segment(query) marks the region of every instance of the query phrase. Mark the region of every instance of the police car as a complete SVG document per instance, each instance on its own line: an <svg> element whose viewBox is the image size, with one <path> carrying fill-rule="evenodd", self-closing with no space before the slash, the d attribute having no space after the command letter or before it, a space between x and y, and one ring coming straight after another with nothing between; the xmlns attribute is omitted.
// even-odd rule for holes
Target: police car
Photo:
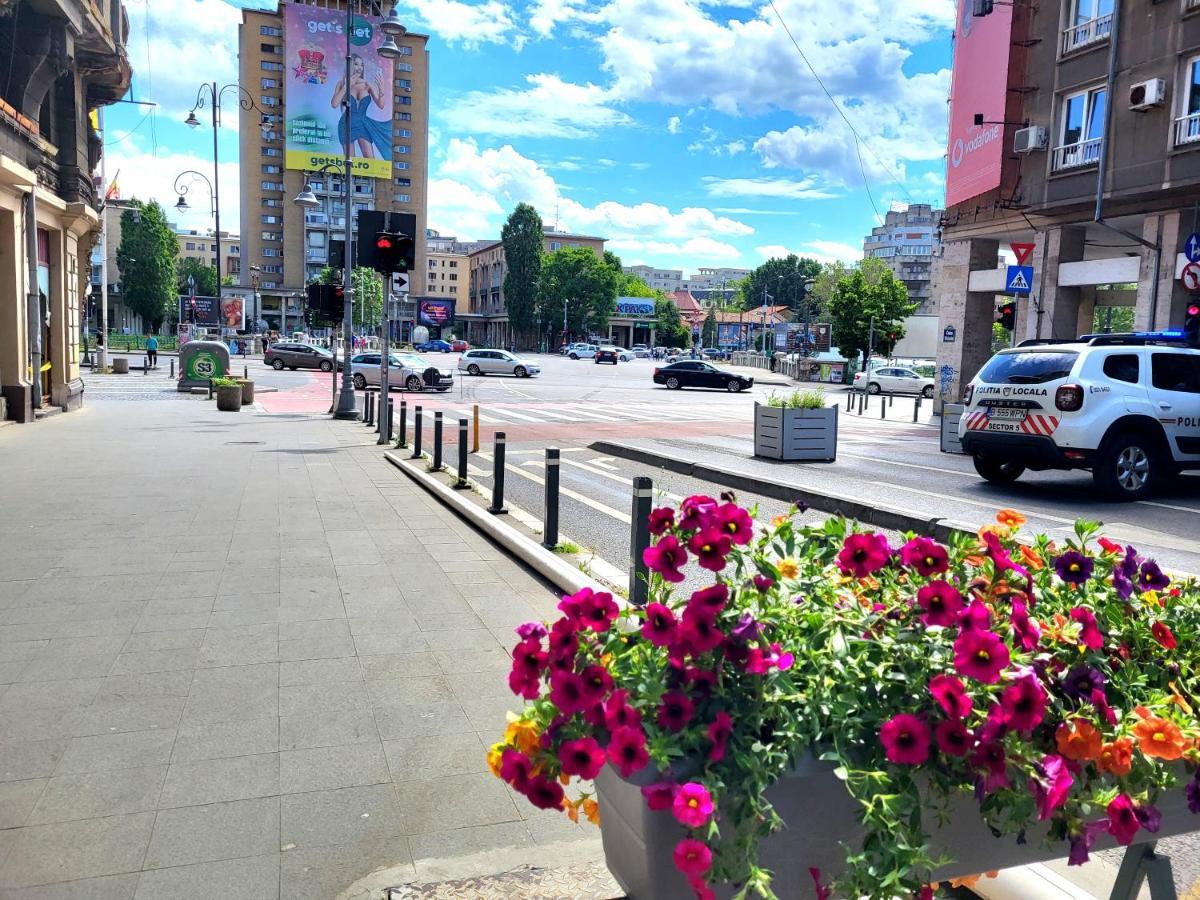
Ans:
<svg viewBox="0 0 1200 900"><path fill-rule="evenodd" d="M973 457L976 471L989 482L1008 485L1028 470L1091 469L1096 486L1111 499L1134 500L1144 497L1156 482L1187 469L1200 469L1200 351L1178 331L1083 336L1071 341L1029 341L994 355L967 387L958 431L964 451Z"/></svg>

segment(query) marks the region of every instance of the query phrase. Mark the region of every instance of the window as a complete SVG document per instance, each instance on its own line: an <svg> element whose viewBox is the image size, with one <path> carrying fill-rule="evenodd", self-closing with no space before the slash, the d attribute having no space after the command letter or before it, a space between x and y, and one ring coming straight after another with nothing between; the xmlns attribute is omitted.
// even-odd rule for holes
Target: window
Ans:
<svg viewBox="0 0 1200 900"><path fill-rule="evenodd" d="M228 245L227 250L228 254L233 255L240 255L240 245Z"/></svg>
<svg viewBox="0 0 1200 900"><path fill-rule="evenodd" d="M260 63L261 69L265 71L281 72L285 69L282 63L265 60Z"/></svg>
<svg viewBox="0 0 1200 900"><path fill-rule="evenodd" d="M396 70L405 72L410 73L413 71L413 66L409 63L398 62L394 64Z"/></svg>
<svg viewBox="0 0 1200 900"><path fill-rule="evenodd" d="M457 264L457 260L450 260L449 263L449 267L454 268L456 268Z"/></svg>
<svg viewBox="0 0 1200 900"><path fill-rule="evenodd" d="M262 215L261 219L263 224L280 224L280 216L274 215Z"/></svg>
<svg viewBox="0 0 1200 900"><path fill-rule="evenodd" d="M283 268L281 265L275 264L270 264L262 266L262 272L273 274L282 274Z"/></svg>
<svg viewBox="0 0 1200 900"><path fill-rule="evenodd" d="M411 203L411 195L407 194L402 194L398 193L394 195L394 202L401 203Z"/></svg>
<svg viewBox="0 0 1200 900"><path fill-rule="evenodd" d="M281 170L280 166L272 164L266 164L262 165L262 174L280 174Z"/></svg>
<svg viewBox="0 0 1200 900"><path fill-rule="evenodd" d="M406 94L405 95L396 96L396 104L402 106L412 106L412 98Z"/></svg>
<svg viewBox="0 0 1200 900"><path fill-rule="evenodd" d="M265 54L279 54L279 45L267 43L260 43L260 51Z"/></svg>
<svg viewBox="0 0 1200 900"><path fill-rule="evenodd" d="M395 87L398 89L407 90L411 90L412 84L410 79L397 78L395 81Z"/></svg>
<svg viewBox="0 0 1200 900"><path fill-rule="evenodd" d="M1161 353L1157 352L1152 355L1152 384L1154 388L1167 391L1186 393L1200 393L1200 363L1197 358L1187 354L1175 353Z"/></svg>
<svg viewBox="0 0 1200 900"><path fill-rule="evenodd" d="M260 124L265 125L270 125L277 124L280 120L279 114L262 113L260 117Z"/></svg>
<svg viewBox="0 0 1200 900"><path fill-rule="evenodd" d="M282 251L276 248L265 248L261 251L263 257L271 258L282 257Z"/></svg>
<svg viewBox="0 0 1200 900"><path fill-rule="evenodd" d="M396 118L401 121L412 121L412 114L407 112L400 112L396 114Z"/></svg>
<svg viewBox="0 0 1200 900"><path fill-rule="evenodd" d="M394 168L401 170L406 170L410 168L410 164L406 161L398 161L393 163Z"/></svg>
<svg viewBox="0 0 1200 900"><path fill-rule="evenodd" d="M1200 142L1200 56L1190 58L1186 65L1179 94L1181 98L1182 109L1180 117L1176 121L1175 146Z"/></svg>
<svg viewBox="0 0 1200 900"><path fill-rule="evenodd" d="M978 380L988 384L1040 384L1068 377L1078 357L1078 352L1069 351L1001 353L993 357L978 375Z"/></svg>
<svg viewBox="0 0 1200 900"><path fill-rule="evenodd" d="M398 154L408 154L412 151L409 145L395 145L395 152Z"/></svg>
<svg viewBox="0 0 1200 900"><path fill-rule="evenodd" d="M875 249L871 255L877 258L888 258L896 256L896 248L890 247Z"/></svg>
<svg viewBox="0 0 1200 900"><path fill-rule="evenodd" d="M1136 384L1139 380L1139 357L1135 354L1115 354L1106 358L1103 365L1103 371L1106 376L1119 381Z"/></svg>
<svg viewBox="0 0 1200 900"><path fill-rule="evenodd" d="M275 147L262 147L262 155L265 157L282 157L282 149Z"/></svg>
<svg viewBox="0 0 1200 900"><path fill-rule="evenodd" d="M277 79L262 77L260 81L262 89L273 89L279 87L279 82Z"/></svg>
<svg viewBox="0 0 1200 900"><path fill-rule="evenodd" d="M550 251L557 251L562 247L561 243L556 241L552 241L549 245Z"/></svg>
<svg viewBox="0 0 1200 900"><path fill-rule="evenodd" d="M262 95L260 98L260 102L263 106L270 107L275 107L279 105L279 99L268 95Z"/></svg>
<svg viewBox="0 0 1200 900"><path fill-rule="evenodd" d="M1070 7L1071 17L1068 21L1068 26L1063 33L1061 51L1065 54L1108 40L1111 30L1113 0L1071 0Z"/></svg>
<svg viewBox="0 0 1200 900"><path fill-rule="evenodd" d="M393 134L397 137L406 138L411 138L412 134L410 129L402 128L396 128Z"/></svg>
<svg viewBox="0 0 1200 900"><path fill-rule="evenodd" d="M398 177L394 180L396 185L402 187L411 187L411 179L406 177Z"/></svg>
<svg viewBox="0 0 1200 900"><path fill-rule="evenodd" d="M266 181L262 181L261 186L263 190L282 191L283 189L283 184L279 182Z"/></svg>
<svg viewBox="0 0 1200 900"><path fill-rule="evenodd" d="M196 248L195 242L185 242L185 249L187 250L194 251Z"/></svg>
<svg viewBox="0 0 1200 900"><path fill-rule="evenodd" d="M265 207L271 208L282 207L283 201L278 198L264 198L261 204Z"/></svg>
<svg viewBox="0 0 1200 900"><path fill-rule="evenodd" d="M282 239L282 235L278 232L264 231L260 233L263 241L279 241Z"/></svg>
<svg viewBox="0 0 1200 900"><path fill-rule="evenodd" d="M271 26L264 25L260 27L260 35L265 36L278 37L282 36L282 31L280 28Z"/></svg>
<svg viewBox="0 0 1200 900"><path fill-rule="evenodd" d="M1096 88L1067 95L1062 98L1059 142L1053 153L1052 170L1057 171L1097 164L1102 150L1106 92L1105 88Z"/></svg>
<svg viewBox="0 0 1200 900"><path fill-rule="evenodd" d="M412 48L409 46L400 46L399 48L401 56L412 56Z"/></svg>
<svg viewBox="0 0 1200 900"><path fill-rule="evenodd" d="M449 280L452 281L457 281L457 277L458 277L456 273L451 273L449 276Z"/></svg>

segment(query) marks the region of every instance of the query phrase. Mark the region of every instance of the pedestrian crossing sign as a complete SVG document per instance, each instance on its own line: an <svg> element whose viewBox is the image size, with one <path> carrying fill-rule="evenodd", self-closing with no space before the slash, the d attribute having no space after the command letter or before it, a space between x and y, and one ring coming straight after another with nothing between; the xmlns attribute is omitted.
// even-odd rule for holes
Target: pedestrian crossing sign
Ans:
<svg viewBox="0 0 1200 900"><path fill-rule="evenodd" d="M1031 292L1031 287L1033 279L1033 266L1008 266L1006 275L1005 292L1027 294Z"/></svg>

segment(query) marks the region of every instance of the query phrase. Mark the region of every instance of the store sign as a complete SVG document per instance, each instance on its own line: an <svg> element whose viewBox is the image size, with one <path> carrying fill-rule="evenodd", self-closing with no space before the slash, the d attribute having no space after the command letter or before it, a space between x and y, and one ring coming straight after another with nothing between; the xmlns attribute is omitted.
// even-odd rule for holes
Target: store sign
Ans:
<svg viewBox="0 0 1200 900"><path fill-rule="evenodd" d="M182 295L179 299L179 320L199 326L222 327L237 330L245 330L245 304L242 298L234 296L222 297L219 302L215 297L190 296Z"/></svg>
<svg viewBox="0 0 1200 900"><path fill-rule="evenodd" d="M640 298L618 297L616 315L621 316L652 316L655 312L655 306L654 301Z"/></svg>

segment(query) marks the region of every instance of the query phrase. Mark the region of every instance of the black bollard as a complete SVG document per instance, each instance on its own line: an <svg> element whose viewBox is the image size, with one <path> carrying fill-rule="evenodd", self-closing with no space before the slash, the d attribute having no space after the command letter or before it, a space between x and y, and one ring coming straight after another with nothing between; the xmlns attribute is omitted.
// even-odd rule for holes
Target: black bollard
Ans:
<svg viewBox="0 0 1200 900"><path fill-rule="evenodd" d="M914 405L913 416L913 422L917 423L921 406L922 398L919 394L915 399Z"/></svg>
<svg viewBox="0 0 1200 900"><path fill-rule="evenodd" d="M175 359L173 356L170 360L170 378L173 379L175 378Z"/></svg>
<svg viewBox="0 0 1200 900"><path fill-rule="evenodd" d="M439 472L442 468L442 447L443 425L443 412L439 410L434 412L434 437L433 460L432 471Z"/></svg>
<svg viewBox="0 0 1200 900"><path fill-rule="evenodd" d="M492 502L488 509L491 514L502 514L508 512L504 507L505 468L505 456L506 438L504 432L495 432L494 437Z"/></svg>
<svg viewBox="0 0 1200 900"><path fill-rule="evenodd" d="M414 419L414 446L412 458L416 459L422 457L422 452L421 448L422 444L423 429L422 414L422 407L418 404L415 408Z"/></svg>
<svg viewBox="0 0 1200 900"><path fill-rule="evenodd" d="M399 432L396 443L396 448L406 448L408 443L407 438L407 403L402 399L400 405L400 409Z"/></svg>
<svg viewBox="0 0 1200 900"><path fill-rule="evenodd" d="M380 432L379 444L385 444L390 443L391 439L394 410L394 404L393 399L389 397L385 406L386 414L385 418L386 420Z"/></svg>
<svg viewBox="0 0 1200 900"><path fill-rule="evenodd" d="M631 560L629 582L629 601L637 606L644 606L648 599L648 568L644 560L644 552L650 545L649 517L652 505L652 483L650 478L638 476L633 479L630 546Z"/></svg>
<svg viewBox="0 0 1200 900"><path fill-rule="evenodd" d="M468 431L469 421L464 418L458 420L458 467L456 487L465 487L467 483L468 457Z"/></svg>
<svg viewBox="0 0 1200 900"><path fill-rule="evenodd" d="M544 528L542 545L548 549L556 549L558 542L559 507L560 453L559 448L545 448L545 459L544 484L545 489L543 526Z"/></svg>

